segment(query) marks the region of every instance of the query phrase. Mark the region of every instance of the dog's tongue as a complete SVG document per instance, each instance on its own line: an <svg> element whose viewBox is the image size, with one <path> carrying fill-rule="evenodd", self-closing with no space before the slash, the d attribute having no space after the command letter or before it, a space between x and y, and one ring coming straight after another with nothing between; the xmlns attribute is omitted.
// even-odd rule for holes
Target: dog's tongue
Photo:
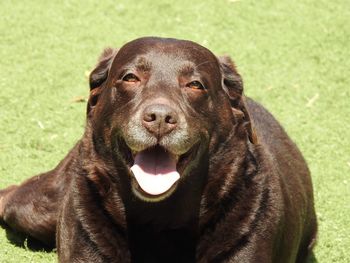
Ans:
<svg viewBox="0 0 350 263"><path fill-rule="evenodd" d="M180 177L179 173L176 170L176 157L162 149L156 147L156 148L144 150L136 155L134 164L131 169L138 183L142 190L151 195L158 195L163 193L170 189L171 187Z"/></svg>

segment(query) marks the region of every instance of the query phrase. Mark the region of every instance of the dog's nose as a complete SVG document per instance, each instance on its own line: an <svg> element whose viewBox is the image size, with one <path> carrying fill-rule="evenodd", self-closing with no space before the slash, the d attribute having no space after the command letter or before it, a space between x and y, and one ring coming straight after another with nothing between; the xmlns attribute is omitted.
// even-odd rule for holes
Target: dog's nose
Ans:
<svg viewBox="0 0 350 263"><path fill-rule="evenodd" d="M151 133L155 135L159 138L169 133L175 129L177 125L178 120L178 116L175 110L169 106L164 104L154 104L146 107L143 112L143 126Z"/></svg>

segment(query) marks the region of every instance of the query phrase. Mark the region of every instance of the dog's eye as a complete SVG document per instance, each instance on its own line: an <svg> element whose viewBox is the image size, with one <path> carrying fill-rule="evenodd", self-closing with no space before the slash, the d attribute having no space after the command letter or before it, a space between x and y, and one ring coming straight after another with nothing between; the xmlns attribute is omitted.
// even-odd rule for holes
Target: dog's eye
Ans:
<svg viewBox="0 0 350 263"><path fill-rule="evenodd" d="M129 73L125 75L122 79L123 81L128 82L135 83L139 81L140 81L138 77L132 73Z"/></svg>
<svg viewBox="0 0 350 263"><path fill-rule="evenodd" d="M193 81L189 83L185 86L192 89L201 90L205 90L205 88L202 83L201 83L198 81Z"/></svg>

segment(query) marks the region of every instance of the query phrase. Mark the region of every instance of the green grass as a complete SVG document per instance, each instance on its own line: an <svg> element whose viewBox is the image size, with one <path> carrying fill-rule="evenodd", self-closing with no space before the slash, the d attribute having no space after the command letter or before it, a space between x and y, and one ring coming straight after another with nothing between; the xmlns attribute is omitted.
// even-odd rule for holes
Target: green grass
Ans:
<svg viewBox="0 0 350 263"><path fill-rule="evenodd" d="M300 147L309 164L313 177L317 212L319 220L319 239L315 251L316 261L322 263L350 263L350 95L349 80L350 58L350 9L348 0L316 0L294 1L285 0L195 1L156 1L152 0L92 1L38 1L0 1L0 33L0 188L19 182L35 174L52 168L66 153L83 132L85 119L85 104L72 102L75 97L88 95L88 86L86 74L93 66L102 49L107 46L117 47L128 41L141 36L150 35L166 36L193 40L209 48L217 54L228 54L233 57L244 79L246 94L261 102L277 117ZM0 228L0 262L56 262L56 253L36 252L14 246L6 236L6 231Z"/></svg>

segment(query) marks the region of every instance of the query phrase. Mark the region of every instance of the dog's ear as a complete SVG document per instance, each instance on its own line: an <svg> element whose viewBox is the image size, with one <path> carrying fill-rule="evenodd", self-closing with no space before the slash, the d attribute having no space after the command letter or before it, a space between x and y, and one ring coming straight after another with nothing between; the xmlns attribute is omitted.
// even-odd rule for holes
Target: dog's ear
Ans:
<svg viewBox="0 0 350 263"><path fill-rule="evenodd" d="M248 111L246 106L245 99L243 93L243 82L241 77L237 71L235 65L229 56L222 56L218 58L223 76L222 85L224 90L228 96L230 101L233 114L238 122L242 122L247 132L250 142L256 144L257 142L257 137Z"/></svg>
<svg viewBox="0 0 350 263"><path fill-rule="evenodd" d="M118 50L116 49L110 48L106 48L100 56L98 60L98 62L96 66L91 72L89 77L90 93L88 104L87 112L89 113L92 108L96 105L98 98L101 92L101 88L106 81L107 79L109 70L113 60Z"/></svg>

